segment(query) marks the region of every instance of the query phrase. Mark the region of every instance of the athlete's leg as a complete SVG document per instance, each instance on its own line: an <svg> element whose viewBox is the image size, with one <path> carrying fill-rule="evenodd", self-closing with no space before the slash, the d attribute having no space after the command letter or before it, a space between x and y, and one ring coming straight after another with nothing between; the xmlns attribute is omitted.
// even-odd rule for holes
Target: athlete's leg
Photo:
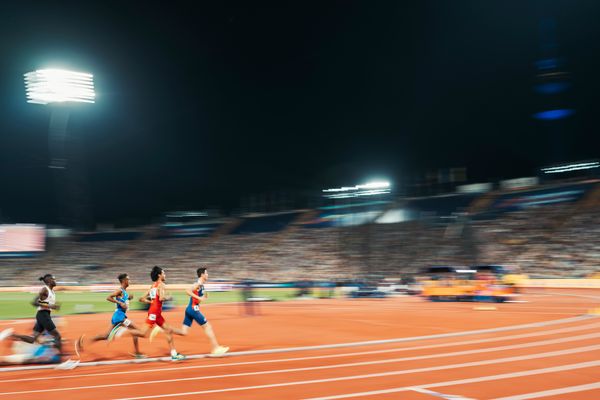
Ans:
<svg viewBox="0 0 600 400"><path fill-rule="evenodd" d="M14 334L10 336L11 338L25 342L31 344L33 344L39 335L40 334L33 336L24 335Z"/></svg>
<svg viewBox="0 0 600 400"><path fill-rule="evenodd" d="M182 329L175 328L165 323L164 318L163 319L161 315L160 320L160 324L158 320L157 321L157 325L161 327L165 334L169 333L167 334L173 335L173 334L181 336L185 336L187 335L187 331L182 328ZM184 322L185 324L185 319Z"/></svg>
<svg viewBox="0 0 600 400"><path fill-rule="evenodd" d="M167 324L163 324L161 328L163 329L165 336L166 339L170 348L171 352L176 351L175 349L173 337L171 333L171 329L170 328Z"/></svg>
<svg viewBox="0 0 600 400"><path fill-rule="evenodd" d="M135 355L140 355L141 353L139 349L139 343L138 336L133 336L132 334L133 344L134 342ZM127 327L128 329L128 331L135 330L135 331L139 331L136 325L131 321Z"/></svg>
<svg viewBox="0 0 600 400"><path fill-rule="evenodd" d="M187 329L182 328L178 328L170 327L169 325L169 333L181 336L186 336L187 334Z"/></svg>
<svg viewBox="0 0 600 400"><path fill-rule="evenodd" d="M182 360L186 358L185 356L178 353L175 348L172 332L175 330L163 321L165 320L161 318L161 320L157 321L157 325L163 329L165 336L170 348L171 357L172 361L177 361ZM178 331L178 329L174 329Z"/></svg>
<svg viewBox="0 0 600 400"><path fill-rule="evenodd" d="M36 315L36 322L33 329L33 333L32 336L24 335L12 334L11 336L13 339L22 341L26 343L33 344L44 330L45 329L38 317L38 315Z"/></svg>
<svg viewBox="0 0 600 400"><path fill-rule="evenodd" d="M187 307L184 313L184 320L183 320L181 328L182 336L186 336L188 333L188 331L192 324L194 319L193 316L192 311L190 307Z"/></svg>
<svg viewBox="0 0 600 400"><path fill-rule="evenodd" d="M200 311L194 311L192 315L193 318L203 329L210 342L211 346L213 352L221 347L219 345L211 325Z"/></svg>
<svg viewBox="0 0 600 400"><path fill-rule="evenodd" d="M130 325L127 330L126 332L130 334L131 336L140 338L138 337L147 338L152 329L155 325L144 324L142 328L133 327Z"/></svg>
<svg viewBox="0 0 600 400"><path fill-rule="evenodd" d="M60 334L58 330L56 329L52 329L54 330L47 332L54 337L55 342L55 346L59 352L60 353L62 353L62 339Z"/></svg>
<svg viewBox="0 0 600 400"><path fill-rule="evenodd" d="M211 352L214 354L221 355L228 351L229 348L227 347L220 346L217 340L212 327L210 323L206 319L204 315L199 311L188 309L186 312L185 318L181 329L185 336L188 332L188 330L192 323L192 321L196 321L203 329L210 342L211 346Z"/></svg>
<svg viewBox="0 0 600 400"><path fill-rule="evenodd" d="M207 321L205 324L201 325L204 330L204 331L210 342L213 351L218 348L220 347L220 346L217 340L210 322Z"/></svg>
<svg viewBox="0 0 600 400"><path fill-rule="evenodd" d="M140 350L139 349L139 342L138 337L133 336L133 340L135 355L137 355L141 354Z"/></svg>
<svg viewBox="0 0 600 400"><path fill-rule="evenodd" d="M115 326L114 324L106 333L100 334L97 335L91 338L90 340L93 342L104 340L108 340L107 339L110 333Z"/></svg>

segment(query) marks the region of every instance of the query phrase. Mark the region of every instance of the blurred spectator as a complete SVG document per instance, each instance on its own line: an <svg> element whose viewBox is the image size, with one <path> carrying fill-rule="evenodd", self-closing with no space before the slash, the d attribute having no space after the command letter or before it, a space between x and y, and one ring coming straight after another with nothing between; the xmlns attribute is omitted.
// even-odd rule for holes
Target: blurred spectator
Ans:
<svg viewBox="0 0 600 400"><path fill-rule="evenodd" d="M359 276L377 276L398 279L416 274L424 268L434 265L503 264L519 266L524 274L541 277L573 277L593 275L600 264L600 207L593 204L567 203L530 208L501 215L493 219L469 222L464 216L455 220L431 219L390 224L374 224L346 227L308 228L292 224L275 232L244 234L217 233L209 237L189 237L158 239L147 233L137 240L121 241L80 242L74 239L49 239L46 253L38 258L0 260L0 265L6 273L5 285L28 285L33 283L41 270L52 270L66 281L97 284L96 277L105 276L113 277L125 271L138 283L149 282L148 270L154 265L165 265L169 273L169 283L185 283L192 277L198 264L207 265L219 280L238 281L241 271L252 271L253 276L266 281L299 281L308 278L315 281L350 281ZM153 232L158 227L148 227L147 232ZM102 274L90 272L102 269Z"/></svg>

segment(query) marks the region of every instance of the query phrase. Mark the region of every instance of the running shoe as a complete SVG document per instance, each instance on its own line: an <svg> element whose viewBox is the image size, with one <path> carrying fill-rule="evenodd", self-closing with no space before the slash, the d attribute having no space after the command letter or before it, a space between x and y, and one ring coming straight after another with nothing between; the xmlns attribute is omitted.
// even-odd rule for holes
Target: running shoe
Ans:
<svg viewBox="0 0 600 400"><path fill-rule="evenodd" d="M217 348L213 349L213 351L211 353L212 356L221 356L228 352L229 348L230 347L222 346L218 346Z"/></svg>
<svg viewBox="0 0 600 400"><path fill-rule="evenodd" d="M185 360L186 358L186 356L178 353L176 355L172 355L171 358L172 361L178 361Z"/></svg>
<svg viewBox="0 0 600 400"><path fill-rule="evenodd" d="M11 336L14 331L14 329L12 328L8 328L0 332L0 341L2 341Z"/></svg>
<svg viewBox="0 0 600 400"><path fill-rule="evenodd" d="M110 332L107 338L107 341L110 342L113 340L122 326L122 324L120 323L116 325L115 325L111 331Z"/></svg>
<svg viewBox="0 0 600 400"><path fill-rule="evenodd" d="M56 366L55 369L64 370L71 370L75 368L79 365L80 362L81 361L68 359L68 360Z"/></svg>

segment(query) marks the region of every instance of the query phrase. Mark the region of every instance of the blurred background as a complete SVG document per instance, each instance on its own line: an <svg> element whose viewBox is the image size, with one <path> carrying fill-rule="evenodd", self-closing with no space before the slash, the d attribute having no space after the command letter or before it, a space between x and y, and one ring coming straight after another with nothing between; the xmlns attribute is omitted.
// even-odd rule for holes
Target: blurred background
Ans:
<svg viewBox="0 0 600 400"><path fill-rule="evenodd" d="M532 278L591 278L600 270L599 214L600 200L596 98L600 85L598 2L571 1L429 1L377 2L345 1L287 3L226 1L217 3L149 2L60 3L24 2L0 5L1 13L11 17L2 25L0 75L0 267L4 272L0 283L18 304L24 302L13 291L36 286L38 276L52 272L61 286L112 288L119 273L128 272L134 284L147 285L152 265L166 266L169 284L193 283L197 266L208 266L213 281L235 284L251 280L266 285L289 284L295 288L345 286L379 288L392 285L403 290L433 267L492 265ZM90 73L93 97L81 103L70 97L32 101L30 96L37 84L23 79L26 73L48 69ZM0 312L6 318L13 308L4 302Z"/></svg>

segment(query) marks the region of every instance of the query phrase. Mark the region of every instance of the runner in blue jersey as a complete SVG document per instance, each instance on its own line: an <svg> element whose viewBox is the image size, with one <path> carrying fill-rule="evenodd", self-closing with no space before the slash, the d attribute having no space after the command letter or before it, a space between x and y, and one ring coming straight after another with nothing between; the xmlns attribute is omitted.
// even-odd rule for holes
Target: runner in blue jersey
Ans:
<svg viewBox="0 0 600 400"><path fill-rule="evenodd" d="M219 345L211 325L200 311L200 303L204 301L208 298L208 294L204 290L204 284L208 279L208 272L206 268L202 267L197 269L198 280L185 292L191 297L189 303L186 309L182 329L185 335L195 320L202 327L210 342L212 347L211 354L215 356L221 356L229 350L229 347Z"/></svg>
<svg viewBox="0 0 600 400"><path fill-rule="evenodd" d="M103 340L112 341L116 334L124 328L137 331L138 329L131 319L128 319L126 314L129 308L129 303L133 298L126 289L129 287L130 281L129 277L126 273L118 275L118 278L121 286L108 296L106 300L110 302L115 303L116 307L111 320L112 326L108 332L94 336L91 340L92 343ZM138 337L132 335L135 351L132 355L136 358L146 358L139 350ZM84 340L82 335L77 343L82 350Z"/></svg>

